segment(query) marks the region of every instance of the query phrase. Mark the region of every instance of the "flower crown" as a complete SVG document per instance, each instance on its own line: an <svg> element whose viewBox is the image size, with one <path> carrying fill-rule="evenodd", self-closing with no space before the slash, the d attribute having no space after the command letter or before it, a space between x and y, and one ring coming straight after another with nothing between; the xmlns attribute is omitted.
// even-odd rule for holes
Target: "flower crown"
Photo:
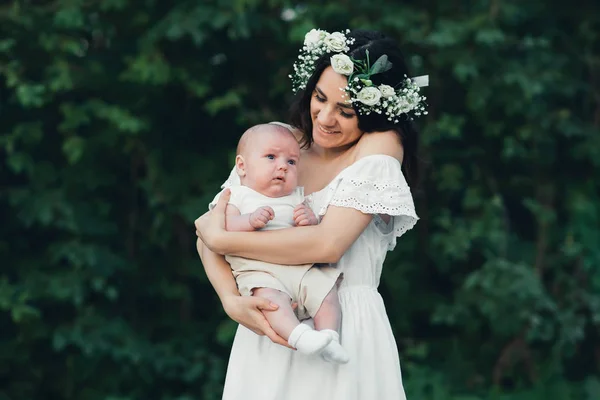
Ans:
<svg viewBox="0 0 600 400"><path fill-rule="evenodd" d="M294 92L305 89L308 81L315 71L315 62L323 55L327 53L336 53L330 59L333 70L338 73L348 77L348 86L340 89L349 94L350 101L361 114L368 115L372 113L385 114L388 120L397 123L399 118L404 114L410 119L414 116L426 115L425 104L426 97L419 94L420 87L428 85L428 76L422 76L414 78L405 77L400 87L395 88L384 84L375 87L370 78L376 74L385 72L392 68L392 64L385 53L372 63L366 49L366 60L356 60L343 53L350 51L348 45L353 44L355 39L347 36L351 31L329 33L323 30L313 29L305 35L304 43L297 60L294 64L294 74L289 75L292 81Z"/></svg>

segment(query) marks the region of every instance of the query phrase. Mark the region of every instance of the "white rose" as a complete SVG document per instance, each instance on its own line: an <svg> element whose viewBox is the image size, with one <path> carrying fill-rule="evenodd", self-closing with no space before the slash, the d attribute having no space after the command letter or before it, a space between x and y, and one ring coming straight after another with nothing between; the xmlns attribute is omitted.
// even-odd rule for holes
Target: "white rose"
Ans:
<svg viewBox="0 0 600 400"><path fill-rule="evenodd" d="M384 98L388 98L396 94L394 88L388 85L386 85L384 84L379 86L379 89L381 93Z"/></svg>
<svg viewBox="0 0 600 400"><path fill-rule="evenodd" d="M346 39L343 33L338 32L334 32L324 37L324 42L327 47L328 51L333 52L341 52L345 50L346 46Z"/></svg>
<svg viewBox="0 0 600 400"><path fill-rule="evenodd" d="M336 73L348 76L351 75L354 69L354 64L351 59L347 55L343 54L336 54L331 57L331 65L333 69Z"/></svg>
<svg viewBox="0 0 600 400"><path fill-rule="evenodd" d="M371 106L378 104L379 100L381 99L382 93L375 87L364 87L357 95L357 100L361 102L366 105Z"/></svg>
<svg viewBox="0 0 600 400"><path fill-rule="evenodd" d="M304 45L309 49L307 50L312 50L316 48L325 35L325 32L317 29L312 29L312 30L308 32L305 36Z"/></svg>

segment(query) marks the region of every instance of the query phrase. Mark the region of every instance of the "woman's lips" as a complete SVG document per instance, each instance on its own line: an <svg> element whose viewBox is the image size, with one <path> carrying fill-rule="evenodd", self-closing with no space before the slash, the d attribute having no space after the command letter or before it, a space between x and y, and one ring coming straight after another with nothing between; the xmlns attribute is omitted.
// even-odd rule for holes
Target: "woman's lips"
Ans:
<svg viewBox="0 0 600 400"><path fill-rule="evenodd" d="M321 125L320 124L316 124L319 130L324 133L327 134L333 134L338 133L338 132L334 130L330 130L326 129Z"/></svg>

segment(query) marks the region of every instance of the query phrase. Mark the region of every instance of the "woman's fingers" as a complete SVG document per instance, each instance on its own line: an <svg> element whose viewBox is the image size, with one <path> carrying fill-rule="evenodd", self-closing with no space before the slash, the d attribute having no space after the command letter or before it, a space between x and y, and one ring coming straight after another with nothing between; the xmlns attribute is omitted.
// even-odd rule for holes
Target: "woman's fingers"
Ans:
<svg viewBox="0 0 600 400"><path fill-rule="evenodd" d="M259 336L264 336L264 335L260 330L252 328L250 328L246 327L249 329L253 332Z"/></svg>
<svg viewBox="0 0 600 400"><path fill-rule="evenodd" d="M225 230L225 211L231 195L231 191L228 189L224 189L220 196L214 208L197 219L195 221L196 234L211 251L222 254L222 250L218 245L220 236Z"/></svg>
<svg viewBox="0 0 600 400"><path fill-rule="evenodd" d="M204 221L206 220L208 212L199 217L194 221L194 223L196 230L196 235L199 237L201 237L201 227Z"/></svg>
<svg viewBox="0 0 600 400"><path fill-rule="evenodd" d="M261 331L260 335L265 335L272 341L277 344L287 347L292 348L287 341L279 335L274 331L265 317L261 310L270 311L276 311L279 307L277 304L273 303L266 299L257 297L250 297L255 300L255 304L257 313L254 317L256 323Z"/></svg>
<svg viewBox="0 0 600 400"><path fill-rule="evenodd" d="M264 333L271 341L275 343L289 348L293 348L287 341L276 333L265 319L264 323L262 328Z"/></svg>
<svg viewBox="0 0 600 400"><path fill-rule="evenodd" d="M287 341L276 333L271 327L268 322L260 312L259 314L261 315L256 318L262 318L262 321L258 322L257 327L253 327L245 325L245 326L256 334L260 336L267 336L271 341L275 343L289 348L294 349Z"/></svg>
<svg viewBox="0 0 600 400"><path fill-rule="evenodd" d="M225 210L229 201L231 194L230 189L225 189L220 196L215 206L212 210L205 213L194 221L197 236L201 236L204 225L208 224L212 214L222 214L224 219Z"/></svg>
<svg viewBox="0 0 600 400"><path fill-rule="evenodd" d="M224 304L227 314L235 321L244 326L258 335L267 336L272 342L289 348L293 348L288 344L287 340L276 333L270 325L261 310L270 311L278 310L279 306L264 298L249 296L233 296L227 298Z"/></svg>
<svg viewBox="0 0 600 400"><path fill-rule="evenodd" d="M272 302L267 299L258 297L249 297L254 300L254 305L258 310L273 311L277 310L280 306Z"/></svg>
<svg viewBox="0 0 600 400"><path fill-rule="evenodd" d="M230 199L231 194L231 190L229 189L225 189L221 194L214 208L213 207L213 211L220 214L224 214L225 212L226 207Z"/></svg>

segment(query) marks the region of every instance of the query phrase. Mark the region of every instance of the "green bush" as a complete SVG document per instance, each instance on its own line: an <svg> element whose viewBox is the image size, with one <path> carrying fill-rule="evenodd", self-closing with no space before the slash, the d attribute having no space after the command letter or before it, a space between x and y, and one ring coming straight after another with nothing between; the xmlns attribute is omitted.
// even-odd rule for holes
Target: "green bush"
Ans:
<svg viewBox="0 0 600 400"><path fill-rule="evenodd" d="M185 1L172 6L156 1L111 0L35 2L11 0L0 7L0 399L219 399L235 325L223 312L195 253L193 219L201 214L228 172L236 140L247 125L285 118L291 95L288 73L307 29L377 28L386 31L402 44L415 75L430 74L429 115L420 125L424 180L413 191L421 220L388 257L381 287L402 357L407 392L411 400L600 399L598 344L600 317L600 184L600 152L599 19L590 3L570 6L558 1L402 2L306 2L297 7L286 1Z"/></svg>

